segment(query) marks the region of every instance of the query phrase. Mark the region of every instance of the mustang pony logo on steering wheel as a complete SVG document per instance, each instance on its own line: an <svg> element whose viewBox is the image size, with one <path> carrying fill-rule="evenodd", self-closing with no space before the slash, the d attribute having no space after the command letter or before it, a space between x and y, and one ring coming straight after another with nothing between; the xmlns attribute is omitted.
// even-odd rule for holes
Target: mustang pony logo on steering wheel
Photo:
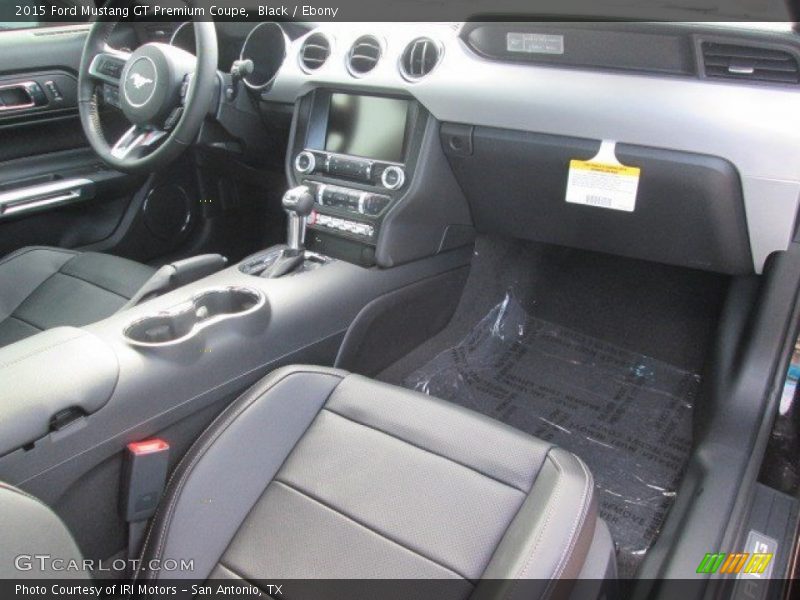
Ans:
<svg viewBox="0 0 800 600"><path fill-rule="evenodd" d="M145 85L149 83L153 83L153 80L149 78L143 76L138 73L134 73L129 77L129 81L133 84L136 89L141 89Z"/></svg>

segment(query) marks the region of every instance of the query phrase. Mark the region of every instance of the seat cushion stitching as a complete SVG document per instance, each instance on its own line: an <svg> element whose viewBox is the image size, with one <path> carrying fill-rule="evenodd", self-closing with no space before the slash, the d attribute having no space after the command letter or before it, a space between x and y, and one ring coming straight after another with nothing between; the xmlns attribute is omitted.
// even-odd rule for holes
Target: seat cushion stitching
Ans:
<svg viewBox="0 0 800 600"><path fill-rule="evenodd" d="M588 499L591 489L592 477L583 463L578 457L575 457L581 467L585 477L584 487L581 496L581 508L572 525L568 538L550 581L545 591L545 595L548 594L556 579L561 577L569 555L574 548L578 538L578 533L581 529L586 517L590 503ZM560 464L554 454L552 458L554 462Z"/></svg>
<svg viewBox="0 0 800 600"><path fill-rule="evenodd" d="M552 499L549 503L547 514L544 522L538 534L535 542L530 552L526 561L518 571L514 578L515 580L504 597L508 598L512 595L519 583L519 581L528 569L536 554L536 552L542 540L551 520L562 491L563 486L560 479L556 481L555 492ZM563 473L559 464L554 462L554 466L559 473ZM552 456L548 453L548 458L552 460Z"/></svg>
<svg viewBox="0 0 800 600"><path fill-rule="evenodd" d="M527 499L527 494L526 496L519 505L514 513L510 518L506 526L500 539L504 539L512 525L517 517L522 511L524 506ZM484 574L490 563L491 564L495 553L499 545L495 547L492 555L487 563L484 568Z"/></svg>
<svg viewBox="0 0 800 600"><path fill-rule="evenodd" d="M300 488L293 484L281 479L276 478L272 481L281 485L337 514L358 526L367 530L383 539L408 551L419 557L432 563L450 572L467 581L473 583L472 579L460 573L452 567L446 565L414 549L409 547L397 540L376 529L347 513L329 504L320 498L308 491Z"/></svg>
<svg viewBox="0 0 800 600"><path fill-rule="evenodd" d="M385 435L422 451L443 459L462 467L484 477L516 491L527 496L527 492L511 484L452 458L416 444L410 441L400 437L383 429L355 420L325 406L323 410L327 411L343 419Z"/></svg>
<svg viewBox="0 0 800 600"><path fill-rule="evenodd" d="M581 510L575 520L570 533L568 546L563 551L557 567L555 577L560 577L569 555L577 542L578 536L578 532L582 529L581 525L585 522L591 503L591 491L593 487L593 478L584 463L577 457L575 457L585 476L584 488L581 497Z"/></svg>
<svg viewBox="0 0 800 600"><path fill-rule="evenodd" d="M129 300L130 298L126 296L108 288L90 280L78 276L70 273L66 273L62 271L59 271L58 274L78 280L93 286L124 299Z"/></svg>
<svg viewBox="0 0 800 600"><path fill-rule="evenodd" d="M35 292L39 289L49 281L56 275L60 273L60 269L59 269L48 276L35 287L32 292L22 300L13 310L11 314L15 314ZM72 259L73 261L75 257L71 258L65 264L69 263Z"/></svg>
<svg viewBox="0 0 800 600"><path fill-rule="evenodd" d="M7 317L6 320L13 319L18 321L24 324L42 331L45 329L31 322L16 315L12 313L12 314Z"/></svg>
<svg viewBox="0 0 800 600"><path fill-rule="evenodd" d="M78 252L50 247L35 246L28 248L23 248L17 251L11 253L5 257L0 262L0 266L31 252L44 251L62 254L70 254L74 257L78 255Z"/></svg>

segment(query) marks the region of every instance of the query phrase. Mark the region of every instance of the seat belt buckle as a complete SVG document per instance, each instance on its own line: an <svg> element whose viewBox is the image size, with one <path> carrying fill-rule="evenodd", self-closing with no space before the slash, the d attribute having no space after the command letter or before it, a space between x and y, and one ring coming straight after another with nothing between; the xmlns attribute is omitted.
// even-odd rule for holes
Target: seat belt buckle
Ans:
<svg viewBox="0 0 800 600"><path fill-rule="evenodd" d="M164 491L169 463L169 443L159 438L153 438L146 440L128 443L126 448L123 469L121 512L126 521L133 523L146 520L153 515Z"/></svg>

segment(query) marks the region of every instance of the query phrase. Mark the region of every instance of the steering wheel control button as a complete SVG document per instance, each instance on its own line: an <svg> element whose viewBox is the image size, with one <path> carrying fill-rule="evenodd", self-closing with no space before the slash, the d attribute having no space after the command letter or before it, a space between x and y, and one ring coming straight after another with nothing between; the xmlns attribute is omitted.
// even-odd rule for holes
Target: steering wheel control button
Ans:
<svg viewBox="0 0 800 600"><path fill-rule="evenodd" d="M105 103L115 107L116 108L120 108L120 102L119 89L116 87L109 84L103 84L103 99Z"/></svg>
<svg viewBox="0 0 800 600"><path fill-rule="evenodd" d="M182 105L184 105L188 91L191 80L191 73L187 73L183 78L181 85L180 92L180 100Z"/></svg>
<svg viewBox="0 0 800 600"><path fill-rule="evenodd" d="M295 160L295 168L299 173L306 174L314 172L316 165L316 160L313 154L307 151L303 151L298 154Z"/></svg>
<svg viewBox="0 0 800 600"><path fill-rule="evenodd" d="M398 166L391 165L385 168L381 176L381 182L384 187L391 190L396 190L401 188L405 181L405 174L403 169Z"/></svg>

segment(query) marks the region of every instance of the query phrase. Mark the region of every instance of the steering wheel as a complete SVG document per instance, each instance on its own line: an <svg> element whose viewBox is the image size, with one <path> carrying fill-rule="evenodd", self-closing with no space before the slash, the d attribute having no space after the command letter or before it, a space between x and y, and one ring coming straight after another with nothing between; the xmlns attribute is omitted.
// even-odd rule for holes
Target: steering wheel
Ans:
<svg viewBox="0 0 800 600"><path fill-rule="evenodd" d="M197 19L193 21L196 44L196 57L182 49L161 43L146 43L130 54L110 48L107 42L119 19L102 18L93 22L84 46L78 78L78 101L80 118L86 137L101 159L112 168L129 173L152 172L177 158L195 139L209 109L216 85L218 48L214 23ZM131 126L112 146L107 142L101 128L97 104L101 94L116 100Z"/></svg>

